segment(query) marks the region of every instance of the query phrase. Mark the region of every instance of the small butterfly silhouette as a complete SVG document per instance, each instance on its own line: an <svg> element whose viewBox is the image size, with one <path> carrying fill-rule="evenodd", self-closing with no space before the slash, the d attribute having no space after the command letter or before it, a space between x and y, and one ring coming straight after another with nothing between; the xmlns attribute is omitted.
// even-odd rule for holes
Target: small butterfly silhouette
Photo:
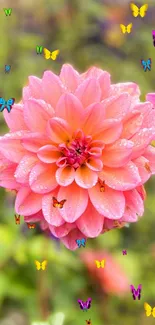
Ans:
<svg viewBox="0 0 155 325"><path fill-rule="evenodd" d="M146 14L148 8L148 4L145 4L140 7L140 8L133 3L130 3L130 7L132 11L133 16L136 17L139 15L143 18Z"/></svg>
<svg viewBox="0 0 155 325"><path fill-rule="evenodd" d="M87 311L89 308L90 310L91 304L92 299L90 298L89 297L85 303L84 301L79 299L78 302L80 306L80 307L83 311Z"/></svg>
<svg viewBox="0 0 155 325"><path fill-rule="evenodd" d="M136 300L136 298L137 296L139 301L141 297L141 294L142 286L143 285L139 284L137 290L135 289L133 285L130 285L130 287L132 294L134 300Z"/></svg>
<svg viewBox="0 0 155 325"><path fill-rule="evenodd" d="M34 229L36 226L37 225L33 224L27 223L28 228L30 229Z"/></svg>
<svg viewBox="0 0 155 325"><path fill-rule="evenodd" d="M54 196L53 198L53 207L57 208L61 208L59 209L63 208L63 206L66 201L66 199L59 201L61 202L57 201L57 200Z"/></svg>
<svg viewBox="0 0 155 325"><path fill-rule="evenodd" d="M10 16L12 12L12 9L10 8L4 8L4 13L5 11L6 16Z"/></svg>
<svg viewBox="0 0 155 325"><path fill-rule="evenodd" d="M105 264L105 260L100 261L96 260L95 261L97 268L104 268Z"/></svg>
<svg viewBox="0 0 155 325"><path fill-rule="evenodd" d="M152 315L155 319L155 307L152 308L149 304L145 302L144 304L144 308L146 313L147 318L148 317Z"/></svg>
<svg viewBox="0 0 155 325"><path fill-rule="evenodd" d="M126 250L122 250L123 255L127 255L127 251Z"/></svg>
<svg viewBox="0 0 155 325"><path fill-rule="evenodd" d="M105 181L101 181L99 178L98 182L99 180L100 188L100 192L104 192L105 190Z"/></svg>
<svg viewBox="0 0 155 325"><path fill-rule="evenodd" d="M60 51L58 50L56 50L52 52L51 53L48 49L44 48L43 50L45 59L48 60L49 59L56 60L57 57Z"/></svg>
<svg viewBox="0 0 155 325"><path fill-rule="evenodd" d="M35 260L36 269L38 270L43 269L41 270L45 270L47 265L47 260L44 260L44 261L40 263L39 261Z"/></svg>
<svg viewBox="0 0 155 325"><path fill-rule="evenodd" d="M144 71L146 72L147 68L150 72L151 70L151 64L152 62L150 57L147 61L143 60L141 60L141 63Z"/></svg>
<svg viewBox="0 0 155 325"><path fill-rule="evenodd" d="M36 50L37 54L42 54L43 48L43 46L36 46Z"/></svg>
<svg viewBox="0 0 155 325"><path fill-rule="evenodd" d="M91 320L91 319L87 320L86 319L86 324L88 325L92 325Z"/></svg>
<svg viewBox="0 0 155 325"><path fill-rule="evenodd" d="M155 30L152 30L153 43L153 44L155 48Z"/></svg>
<svg viewBox="0 0 155 325"><path fill-rule="evenodd" d="M0 99L0 112L1 112L6 108L9 114L15 101L15 98L11 98L7 101L5 101L1 96Z"/></svg>
<svg viewBox="0 0 155 325"><path fill-rule="evenodd" d="M5 65L5 73L9 73L11 69L11 65Z"/></svg>
<svg viewBox="0 0 155 325"><path fill-rule="evenodd" d="M20 224L20 215L17 216L16 214L14 215L16 224Z"/></svg>
<svg viewBox="0 0 155 325"><path fill-rule="evenodd" d="M86 243L86 239L82 238L81 240L79 239L76 240L76 242L79 248L82 246L85 247Z"/></svg>
<svg viewBox="0 0 155 325"><path fill-rule="evenodd" d="M130 23L130 24L126 26L122 24L120 24L120 27L123 34L128 33L130 33L132 28L132 23Z"/></svg>

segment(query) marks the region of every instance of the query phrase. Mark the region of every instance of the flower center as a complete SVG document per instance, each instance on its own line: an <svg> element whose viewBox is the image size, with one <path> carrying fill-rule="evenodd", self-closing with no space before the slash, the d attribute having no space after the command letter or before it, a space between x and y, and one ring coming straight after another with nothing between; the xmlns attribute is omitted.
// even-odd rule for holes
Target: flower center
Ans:
<svg viewBox="0 0 155 325"><path fill-rule="evenodd" d="M75 168L76 169L80 166L82 165L89 159L90 155L89 151L92 138L89 136L85 136L81 130L77 132L76 133L71 141L66 144L63 144L59 145L59 148L62 154L62 156L60 160L59 161L58 165L60 166L60 162L61 160L61 167L63 161L63 166L65 165L69 165Z"/></svg>

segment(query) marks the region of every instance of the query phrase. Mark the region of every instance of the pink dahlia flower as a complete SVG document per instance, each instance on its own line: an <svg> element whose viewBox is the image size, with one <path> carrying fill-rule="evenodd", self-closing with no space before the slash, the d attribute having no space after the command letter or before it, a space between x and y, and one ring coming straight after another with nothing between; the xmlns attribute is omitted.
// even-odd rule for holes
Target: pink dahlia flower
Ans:
<svg viewBox="0 0 155 325"><path fill-rule="evenodd" d="M4 111L4 116L10 132L0 138L0 186L17 192L15 204L16 213L24 216L25 221L40 222L43 229L49 229L53 235L59 238L67 248L73 250L77 248L76 239L95 237L112 228L120 226L130 222L136 222L139 216L143 215L145 194L143 185L155 171L155 148L149 145L155 137L155 113L150 102L141 103L139 99L140 92L138 86L133 83L123 83L111 85L109 73L94 67L81 75L69 65L63 65L59 78L49 70L45 72L41 80L33 76L29 77L29 85L23 89L23 98L21 103L14 105L11 112ZM66 200L62 208L53 206L53 196L57 201Z"/></svg>

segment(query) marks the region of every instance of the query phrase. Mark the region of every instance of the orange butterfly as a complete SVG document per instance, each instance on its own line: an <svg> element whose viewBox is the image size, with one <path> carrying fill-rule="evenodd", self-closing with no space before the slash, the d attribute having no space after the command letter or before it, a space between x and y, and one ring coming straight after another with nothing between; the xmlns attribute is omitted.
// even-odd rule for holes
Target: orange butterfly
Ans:
<svg viewBox="0 0 155 325"><path fill-rule="evenodd" d="M14 215L16 224L20 224L20 215L17 216L16 214Z"/></svg>
<svg viewBox="0 0 155 325"><path fill-rule="evenodd" d="M35 224L31 224L27 223L28 228L31 229L33 229L37 226Z"/></svg>
<svg viewBox="0 0 155 325"><path fill-rule="evenodd" d="M63 206L66 201L66 199L59 201L61 202L57 201L57 200L54 196L53 198L53 207L57 208L61 208L59 209L63 208Z"/></svg>
<svg viewBox="0 0 155 325"><path fill-rule="evenodd" d="M100 192L104 192L105 190L105 181L101 181L99 178L100 190Z"/></svg>
<svg viewBox="0 0 155 325"><path fill-rule="evenodd" d="M115 220L113 223L113 226L114 224L115 228L119 228L119 229L123 227L124 227L125 223L126 222L119 222Z"/></svg>

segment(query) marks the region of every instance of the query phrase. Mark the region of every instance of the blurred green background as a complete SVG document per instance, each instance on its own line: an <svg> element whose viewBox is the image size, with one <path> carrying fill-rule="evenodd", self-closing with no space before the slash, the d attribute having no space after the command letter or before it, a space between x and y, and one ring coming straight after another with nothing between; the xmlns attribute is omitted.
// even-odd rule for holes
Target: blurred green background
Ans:
<svg viewBox="0 0 155 325"><path fill-rule="evenodd" d="M86 247L72 252L61 246L57 247L56 242L41 234L39 230L27 230L22 219L20 226L15 224L14 217L14 195L0 189L0 325L37 325L41 324L62 325L85 325L87 320L91 317L92 325L142 325L147 323L152 325L154 321L153 317L146 318L143 306L144 301L155 307L155 283L154 279L155 259L155 207L154 203L155 187L155 181L153 177L146 185L148 195L145 206L145 216L136 224L131 224L129 228L118 229L107 233L96 239L88 240ZM29 75L42 77L44 70L51 70L58 74L63 63L71 63L78 71L83 72L92 65L96 65L111 73L113 83L133 81L139 84L142 94L141 99L145 100L145 93L155 91L155 69L154 64L155 50L152 39L152 29L155 29L155 6L151 0L147 1L149 8L145 18L133 18L129 6L129 1L93 0L0 0L0 96L6 98L15 97L17 102L21 99L23 86L27 84ZM98 256L100 250L103 258L106 254L119 265L120 271L113 265L105 276L101 276L106 269L95 271L91 274L89 264L93 265ZM52 51L56 49L61 50L57 61L44 60L43 56L36 54L36 45L41 45ZM142 297L140 301L133 301L130 290L121 289L125 276L129 284L133 284L137 288L138 284L142 283ZM76 299L86 300L89 296L92 297L92 308L86 313L81 311ZM46 271L37 271L34 264L35 259L42 261L45 257L49 261ZM152 58L152 72L144 72L140 63L141 58L146 60ZM126 25L133 22L133 28L131 34L121 34L119 26L120 22ZM8 132L2 115L0 115L0 133ZM117 283L115 292L106 289L112 280ZM3 8L12 7L12 14L9 18L5 16ZM10 74L4 74L5 64L11 64L11 70ZM122 255L122 249L127 249L127 256ZM91 261L89 253L90 248L93 252ZM80 255L81 251L85 253L84 259ZM145 2L135 2L140 6ZM119 282L114 278L120 275Z"/></svg>

